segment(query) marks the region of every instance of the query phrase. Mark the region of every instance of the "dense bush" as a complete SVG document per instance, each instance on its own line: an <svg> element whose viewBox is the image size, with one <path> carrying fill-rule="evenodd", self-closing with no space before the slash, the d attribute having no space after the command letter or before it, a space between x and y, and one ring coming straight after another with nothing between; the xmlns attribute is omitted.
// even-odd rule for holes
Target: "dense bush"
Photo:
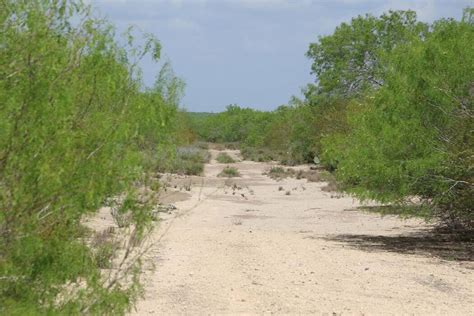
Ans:
<svg viewBox="0 0 474 316"><path fill-rule="evenodd" d="M318 41L310 44L307 56L313 61L311 69L316 76L316 84L311 86L312 94L323 95L327 97L347 98L361 96L367 91L378 88L384 84L384 75L387 68L381 60L380 53L388 53L397 46L408 42L414 37L423 38L427 32L428 27L425 23L417 22L415 11L390 11L377 18L369 14L352 18L350 23L342 22L335 30L333 34L319 37Z"/></svg>
<svg viewBox="0 0 474 316"><path fill-rule="evenodd" d="M308 56L314 59L313 70L318 76L316 84L308 89L307 102L320 108L319 113L330 114L333 107L335 115L323 115L316 119L321 131L319 142L322 162L336 171L337 177L346 190L361 198L369 198L384 202L407 202L415 198L420 199L430 207L431 215L468 228L473 226L473 160L472 120L473 114L474 52L471 47L474 40L473 9L466 9L463 21L441 20L430 26L416 22L416 16L411 12L391 12L382 16L377 20L370 16L353 19L350 25L343 24L331 35L321 38L319 42L311 45ZM375 46L356 45L364 34L373 42ZM370 56L370 60L358 59L362 56ZM420 208L426 216L426 208ZM337 74L341 76L342 80L337 79ZM328 124L335 127L327 129Z"/></svg>
<svg viewBox="0 0 474 316"><path fill-rule="evenodd" d="M85 216L92 215L111 198L120 195L122 203L120 212L130 213L130 239L137 241L146 233L151 224L150 205L138 199L136 184L150 184L149 172L156 168L154 160L150 156L166 149L175 138L173 131L181 82L165 67L154 88L146 90L142 86L137 62L146 53L158 60L161 46L156 39L147 37L142 46L135 46L130 32L127 46L117 45L113 27L103 20L94 18L89 7L76 1L20 0L3 0L0 6L0 210L0 314L122 314L132 305L140 292L138 281L139 260L127 260L106 278L100 269L109 266L110 244L96 250L90 245L91 233L81 224Z"/></svg>
<svg viewBox="0 0 474 316"><path fill-rule="evenodd" d="M420 197L432 207L433 214L458 224L472 226L474 222L472 209L474 192L473 171L474 144L472 130L473 122L474 52L471 47L474 40L474 27L470 13L466 11L464 21L444 20L437 21L424 39L415 38L407 44L401 45L384 58L388 69L381 88L367 97L363 109L351 117L352 133L339 140L335 137L329 137L326 141L328 159L338 159L337 177L347 185L347 189L359 196L385 201L399 201L411 196Z"/></svg>

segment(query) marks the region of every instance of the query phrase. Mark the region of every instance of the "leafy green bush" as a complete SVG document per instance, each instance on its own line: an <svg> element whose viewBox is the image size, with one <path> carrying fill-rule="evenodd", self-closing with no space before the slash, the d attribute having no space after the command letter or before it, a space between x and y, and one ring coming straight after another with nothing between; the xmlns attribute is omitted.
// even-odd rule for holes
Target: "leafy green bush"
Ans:
<svg viewBox="0 0 474 316"><path fill-rule="evenodd" d="M107 264L111 250L107 245L97 252L89 245L90 233L82 224L84 217L95 214L107 199L121 195L123 199L121 210L129 214L133 230L122 231L132 240L139 241L151 228L151 204L140 202L137 184L146 186L150 181L153 163L149 156L169 148L175 137L173 128L182 84L165 66L154 88L144 89L136 63L145 54L150 54L155 61L159 58L160 44L155 38L146 37L141 47L134 44L131 31L126 46L120 46L115 40L114 28L104 20L94 18L89 7L78 1L4 0L0 6L0 132L0 277L0 314L8 315L65 314L122 314L131 308L140 294L138 278L140 262L130 257L113 273L104 275L101 271Z"/></svg>
<svg viewBox="0 0 474 316"><path fill-rule="evenodd" d="M227 166L217 175L220 177L239 177L241 176L237 168L228 166Z"/></svg>
<svg viewBox="0 0 474 316"><path fill-rule="evenodd" d="M449 223L466 227L474 227L474 215L472 211L474 188L472 179L473 153L474 144L472 135L474 52L471 47L474 40L474 9L466 10L463 21L443 20L435 22L424 38L414 37L381 57L386 70L383 77L384 85L375 91L368 93L359 106L359 111L350 116L351 134L333 134L324 140L325 147L324 161L333 160L337 166L336 174L347 190L362 198L375 199L384 202L404 202L415 195L431 207L431 214Z"/></svg>
<svg viewBox="0 0 474 316"><path fill-rule="evenodd" d="M236 162L229 154L225 153L219 153L216 158L216 160L220 163L228 164L230 163L234 163Z"/></svg>
<svg viewBox="0 0 474 316"><path fill-rule="evenodd" d="M384 73L387 69L381 59L381 53L388 53L393 49L415 37L422 38L428 31L428 25L417 21L416 12L412 11L390 11L378 17L369 14L352 18L350 23L342 22L331 35L318 37L318 41L310 44L307 56L313 61L311 69L317 80L317 84L310 87L310 94L317 95L323 95L327 98L340 97L347 99L364 95L368 91L379 88L384 82Z"/></svg>

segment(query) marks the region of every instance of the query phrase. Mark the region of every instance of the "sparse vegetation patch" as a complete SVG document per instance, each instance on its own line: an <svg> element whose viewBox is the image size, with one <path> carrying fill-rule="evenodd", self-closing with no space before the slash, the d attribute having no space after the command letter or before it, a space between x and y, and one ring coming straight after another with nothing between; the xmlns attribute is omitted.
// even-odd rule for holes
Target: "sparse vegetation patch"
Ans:
<svg viewBox="0 0 474 316"><path fill-rule="evenodd" d="M239 177L241 176L237 168L228 166L227 166L217 175L220 177L229 177L227 178L235 177Z"/></svg>
<svg viewBox="0 0 474 316"><path fill-rule="evenodd" d="M210 155L208 151L197 146L191 145L193 146L188 146L178 147L174 155L165 156L169 158L162 158L162 162L159 167L157 171L163 172L167 172L186 175L201 175L204 169L204 164L209 162L210 158Z"/></svg>
<svg viewBox="0 0 474 316"><path fill-rule="evenodd" d="M270 167L269 171L268 171L263 174L266 175L275 180L281 180L288 177L293 177L297 174L294 170L289 168L286 169L280 166Z"/></svg>
<svg viewBox="0 0 474 316"><path fill-rule="evenodd" d="M222 152L217 155L216 160L217 161L220 163L227 164L234 163L236 162L228 153Z"/></svg>

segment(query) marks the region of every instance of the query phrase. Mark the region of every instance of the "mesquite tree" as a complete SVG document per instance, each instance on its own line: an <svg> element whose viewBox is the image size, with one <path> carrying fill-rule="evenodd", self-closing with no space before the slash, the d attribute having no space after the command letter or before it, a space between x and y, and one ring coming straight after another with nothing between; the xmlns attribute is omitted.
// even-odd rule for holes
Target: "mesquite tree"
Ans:
<svg viewBox="0 0 474 316"><path fill-rule="evenodd" d="M156 60L160 57L160 44L155 38L147 36L141 45L135 45L132 32L128 32L127 43L124 47L117 43L113 27L106 21L94 17L89 6L79 1L55 0L1 0L0 6L0 314L71 313L123 313L139 295L139 285L136 276L139 270L138 260L129 263L129 251L116 272L105 279L90 243L90 233L82 224L84 217L94 213L110 199L120 195L122 203L119 212L130 214L131 246L144 236L151 224L150 205L137 196L137 183L150 184L148 154L168 145L172 139L170 125L176 113L176 100L179 83L172 78L161 77L156 87L147 91L143 88L137 63L146 53Z"/></svg>

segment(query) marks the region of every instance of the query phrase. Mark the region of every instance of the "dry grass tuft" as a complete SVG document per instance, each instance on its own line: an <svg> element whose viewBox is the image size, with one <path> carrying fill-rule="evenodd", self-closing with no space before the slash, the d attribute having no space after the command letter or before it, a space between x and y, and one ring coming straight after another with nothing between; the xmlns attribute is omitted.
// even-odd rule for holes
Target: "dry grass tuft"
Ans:
<svg viewBox="0 0 474 316"><path fill-rule="evenodd" d="M218 174L218 177L229 177L227 178L235 177L239 177L241 176L237 168L233 167L227 166Z"/></svg>

